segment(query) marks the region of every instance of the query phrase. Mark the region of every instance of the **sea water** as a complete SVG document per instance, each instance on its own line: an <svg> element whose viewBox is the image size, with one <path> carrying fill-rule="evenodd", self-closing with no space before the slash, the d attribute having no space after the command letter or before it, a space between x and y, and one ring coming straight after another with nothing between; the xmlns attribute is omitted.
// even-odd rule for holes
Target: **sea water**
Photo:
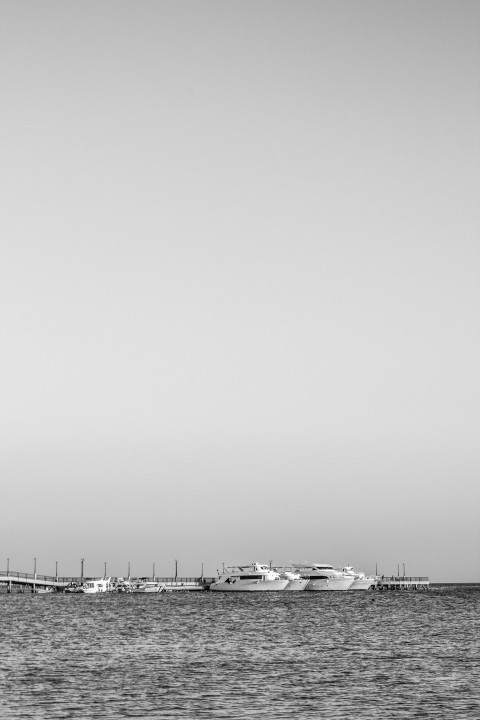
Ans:
<svg viewBox="0 0 480 720"><path fill-rule="evenodd" d="M0 594L0 717L7 718L261 718L269 719L298 718L480 718L480 668L479 635L480 586L441 586L423 592L209 593L70 595Z"/></svg>

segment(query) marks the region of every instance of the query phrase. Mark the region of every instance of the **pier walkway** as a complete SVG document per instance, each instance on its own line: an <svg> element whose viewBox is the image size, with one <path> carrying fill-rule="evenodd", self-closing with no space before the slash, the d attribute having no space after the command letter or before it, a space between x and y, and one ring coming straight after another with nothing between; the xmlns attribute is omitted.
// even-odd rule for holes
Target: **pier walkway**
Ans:
<svg viewBox="0 0 480 720"><path fill-rule="evenodd" d="M91 578L55 576L42 575L37 573L26 573L0 570L0 585L7 586L7 592L15 591L20 592L27 591L34 592L51 589L62 592L69 587L78 587ZM197 591L207 589L214 579L205 577L196 578L192 577L151 577L129 578L132 583L140 583L146 581L154 581L165 585L165 591ZM125 579L111 576L110 580L114 584Z"/></svg>
<svg viewBox="0 0 480 720"><path fill-rule="evenodd" d="M377 578L377 590L381 591L388 590L429 590L429 578L424 576L415 577L395 576L388 577L382 576Z"/></svg>
<svg viewBox="0 0 480 720"><path fill-rule="evenodd" d="M14 572L15 571L0 571L0 583L4 584L8 586L8 591L12 591L12 586L17 586L21 588L34 590L38 588L54 588L60 590L74 583L80 583L80 578L71 577L49 576L36 573L30 573Z"/></svg>

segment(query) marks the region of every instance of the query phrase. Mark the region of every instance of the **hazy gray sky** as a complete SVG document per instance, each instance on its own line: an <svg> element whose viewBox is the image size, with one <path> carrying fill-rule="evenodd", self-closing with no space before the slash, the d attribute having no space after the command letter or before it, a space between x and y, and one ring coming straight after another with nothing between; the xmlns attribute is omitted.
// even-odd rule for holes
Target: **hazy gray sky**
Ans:
<svg viewBox="0 0 480 720"><path fill-rule="evenodd" d="M98 1L0 0L1 222L0 310L1 314L0 392L1 492L0 567L30 570L36 555L39 572L78 573L82 556L87 574L125 573L129 559L136 573L171 573L177 557L181 574L212 572L224 562L311 560L391 573L405 561L407 573L430 575L433 580L479 581L480 359L479 247L480 3L466 0L341 1Z"/></svg>

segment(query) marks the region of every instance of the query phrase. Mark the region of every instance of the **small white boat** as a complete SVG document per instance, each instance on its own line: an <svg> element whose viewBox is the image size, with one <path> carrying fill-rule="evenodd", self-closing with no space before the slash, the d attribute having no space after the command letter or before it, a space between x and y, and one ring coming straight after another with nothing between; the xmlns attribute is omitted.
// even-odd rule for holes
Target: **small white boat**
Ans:
<svg viewBox="0 0 480 720"><path fill-rule="evenodd" d="M36 587L35 592L37 594L50 594L54 592L54 588L52 587Z"/></svg>
<svg viewBox="0 0 480 720"><path fill-rule="evenodd" d="M266 591L282 591L286 589L289 583L288 578L281 578L278 572L269 568L269 566L255 563L249 566L226 567L218 579L210 585L210 590L220 592L236 592L247 591L251 592Z"/></svg>
<svg viewBox="0 0 480 720"><path fill-rule="evenodd" d="M343 573L344 573L354 578L352 584L349 588L349 590L367 590L375 586L376 586L377 582L375 578L371 576L366 576L365 573L355 571L352 566L346 566L342 569Z"/></svg>
<svg viewBox="0 0 480 720"><path fill-rule="evenodd" d="M205 587L203 583L199 581L173 581L164 583L164 592L189 591L204 591Z"/></svg>
<svg viewBox="0 0 480 720"><path fill-rule="evenodd" d="M133 593L156 593L164 591L165 585L161 583L150 581L143 581L136 583L132 584L131 588L129 591Z"/></svg>
<svg viewBox="0 0 480 720"><path fill-rule="evenodd" d="M109 578L102 578L100 579L93 579L85 581L82 587L82 592L88 594L104 593L109 592L113 590L113 586Z"/></svg>

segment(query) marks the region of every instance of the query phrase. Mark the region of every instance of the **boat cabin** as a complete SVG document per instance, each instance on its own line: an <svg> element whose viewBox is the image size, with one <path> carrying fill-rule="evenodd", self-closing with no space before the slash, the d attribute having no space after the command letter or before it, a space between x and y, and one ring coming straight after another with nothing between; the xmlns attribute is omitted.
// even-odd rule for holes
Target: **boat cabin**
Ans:
<svg viewBox="0 0 480 720"><path fill-rule="evenodd" d="M99 593L104 593L110 591L111 587L110 578L104 578L100 579L93 579L85 581L81 591L88 594Z"/></svg>

